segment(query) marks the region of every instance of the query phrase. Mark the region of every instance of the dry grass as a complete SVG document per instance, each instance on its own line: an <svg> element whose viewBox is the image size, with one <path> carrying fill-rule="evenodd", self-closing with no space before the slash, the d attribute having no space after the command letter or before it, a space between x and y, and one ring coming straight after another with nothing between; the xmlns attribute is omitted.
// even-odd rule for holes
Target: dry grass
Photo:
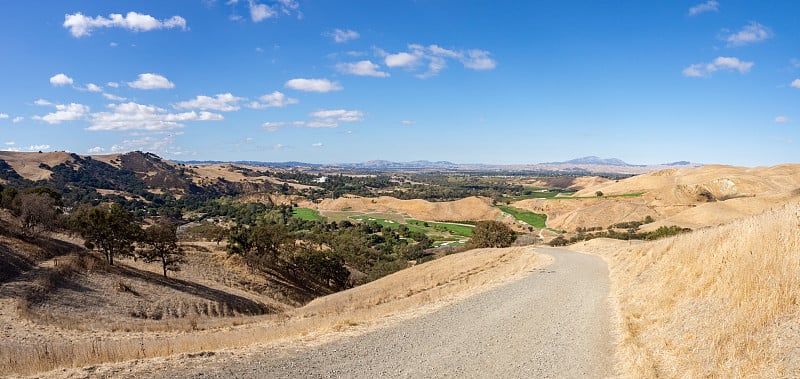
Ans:
<svg viewBox="0 0 800 379"><path fill-rule="evenodd" d="M324 200L319 204L317 209L321 211L348 211L394 213L407 214L416 219L436 221L459 220L470 220L474 221L489 220L494 220L501 216L502 212L492 207L489 199L476 197L465 198L456 201L440 202L431 202L419 199L407 200L402 200L386 196L374 198L353 197L342 197L334 200L328 199Z"/></svg>
<svg viewBox="0 0 800 379"><path fill-rule="evenodd" d="M573 248L602 254L609 262L615 293L620 305L623 338L618 359L629 377L800 377L800 269L800 206L793 204L719 227L703 229L686 235L649 243L635 244L592 241Z"/></svg>
<svg viewBox="0 0 800 379"><path fill-rule="evenodd" d="M318 299L301 308L279 314L238 319L252 323L210 330L150 333L145 332L89 334L78 339L50 337L33 343L0 341L0 376L14 374L32 374L65 367L78 367L103 363L245 346L257 343L312 336L323 336L358 326L379 324L383 320L403 314L412 315L478 291L494 286L528 272L543 263L529 248L475 250L449 256L399 272L363 286Z"/></svg>

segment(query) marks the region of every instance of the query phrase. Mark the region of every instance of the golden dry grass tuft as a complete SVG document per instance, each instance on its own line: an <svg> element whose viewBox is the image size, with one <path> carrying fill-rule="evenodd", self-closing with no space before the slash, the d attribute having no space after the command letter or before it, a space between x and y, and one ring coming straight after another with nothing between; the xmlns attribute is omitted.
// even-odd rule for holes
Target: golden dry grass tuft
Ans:
<svg viewBox="0 0 800 379"><path fill-rule="evenodd" d="M181 321L187 324L175 324L173 329L158 332L96 333L88 331L79 338L55 337L62 331L52 331L44 338L29 338L21 343L0 340L0 376L15 374L34 374L60 368L77 367L97 364L245 346L259 343L312 336L323 338L334 332L379 325L392 317L409 317L420 312L429 311L448 302L495 286L529 272L544 263L544 259L534 254L532 248L507 248L474 250L448 256L407 269L359 287L315 300L303 307L277 314L234 319L246 324L233 323L228 326L209 330L191 331L192 319Z"/></svg>
<svg viewBox="0 0 800 379"><path fill-rule="evenodd" d="M633 245L605 240L591 241L572 248L601 254L609 261L615 293L620 307L623 338L619 358L623 371L631 377L800 377L800 230L800 205L792 204L718 227L702 229L689 234L658 241Z"/></svg>

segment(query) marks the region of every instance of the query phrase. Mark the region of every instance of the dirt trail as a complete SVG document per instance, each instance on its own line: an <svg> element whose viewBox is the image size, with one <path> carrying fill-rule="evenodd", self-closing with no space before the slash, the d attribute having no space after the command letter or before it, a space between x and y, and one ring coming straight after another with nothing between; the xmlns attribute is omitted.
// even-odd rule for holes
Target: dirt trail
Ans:
<svg viewBox="0 0 800 379"><path fill-rule="evenodd" d="M601 258L560 249L546 248L537 250L556 258L553 263L520 279L417 318L407 320L364 334L347 337L325 344L315 346L241 351L232 350L170 360L157 369L149 365L128 368L127 372L114 371L114 377L147 377L260 378L334 377L341 378L388 377L502 377L506 378L589 377L613 377L613 332L609 300L609 277L606 265Z"/></svg>

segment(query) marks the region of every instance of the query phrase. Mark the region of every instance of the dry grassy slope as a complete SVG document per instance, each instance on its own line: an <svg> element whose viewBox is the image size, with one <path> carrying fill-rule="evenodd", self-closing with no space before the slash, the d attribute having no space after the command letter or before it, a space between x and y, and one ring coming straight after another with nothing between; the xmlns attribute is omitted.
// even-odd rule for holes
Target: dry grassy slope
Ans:
<svg viewBox="0 0 800 379"><path fill-rule="evenodd" d="M26 179L34 181L49 179L52 173L50 170L43 169L38 166L43 163L51 167L73 160L69 153L65 152L32 153L26 152L16 152L0 151L0 159L4 160L21 176Z"/></svg>
<svg viewBox="0 0 800 379"><path fill-rule="evenodd" d="M689 234L658 241L630 245L627 241L595 240L575 245L570 248L600 254L609 260L615 295L620 303L622 336L619 361L629 377L800 377L800 284L797 279L800 275L800 201L796 200L759 215L743 218L722 226L698 230Z"/></svg>
<svg viewBox="0 0 800 379"><path fill-rule="evenodd" d="M501 216L502 212L491 206L490 200L485 198L473 197L447 202L431 202L419 199L411 200L401 200L391 197L383 196L378 198L344 197L333 200L329 199L323 201L316 207L323 211L336 211L349 210L363 212L385 212L406 214L417 219L435 221L469 221L494 220Z"/></svg>
<svg viewBox="0 0 800 379"><path fill-rule="evenodd" d="M559 229L572 230L578 227L607 226L618 222L640 220L649 215L659 221L649 225L645 229L653 229L663 225L677 225L693 228L717 225L764 211L800 195L800 164L787 164L770 167L747 168L715 165L683 169L669 169L616 181L609 181L591 186L577 192L575 196L594 196L597 190L608 196L644 192L641 197L624 197L601 199L554 200L527 200L514 203L519 207L548 214L548 226Z"/></svg>

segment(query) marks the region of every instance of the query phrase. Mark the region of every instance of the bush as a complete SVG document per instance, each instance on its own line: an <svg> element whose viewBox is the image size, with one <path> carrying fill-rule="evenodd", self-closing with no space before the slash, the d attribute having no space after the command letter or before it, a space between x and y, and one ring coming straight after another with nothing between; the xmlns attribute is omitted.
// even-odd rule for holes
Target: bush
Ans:
<svg viewBox="0 0 800 379"><path fill-rule="evenodd" d="M476 227L473 229L473 233L469 243L469 248L492 248L509 247L515 241L517 236L511 228L502 222L494 221L482 221L477 223Z"/></svg>

